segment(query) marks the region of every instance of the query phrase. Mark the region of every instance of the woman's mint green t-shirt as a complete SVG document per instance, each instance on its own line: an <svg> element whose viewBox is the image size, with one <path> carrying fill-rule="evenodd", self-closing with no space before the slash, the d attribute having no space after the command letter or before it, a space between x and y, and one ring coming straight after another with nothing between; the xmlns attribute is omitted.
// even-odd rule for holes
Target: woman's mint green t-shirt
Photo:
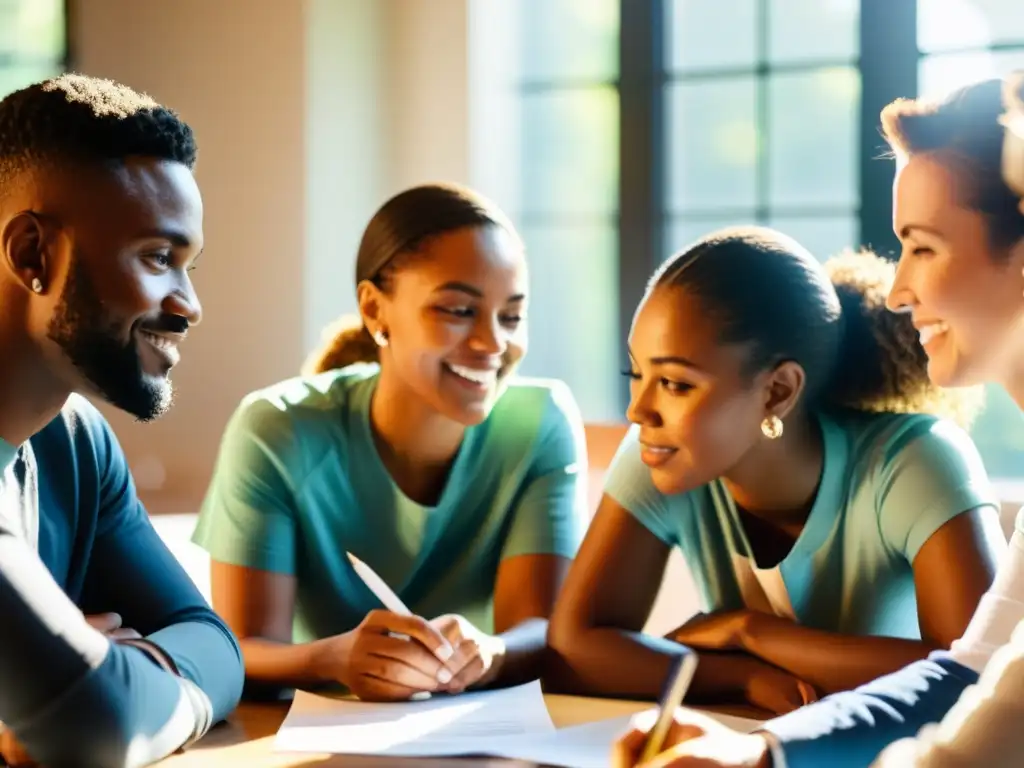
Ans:
<svg viewBox="0 0 1024 768"><path fill-rule="evenodd" d="M952 423L924 415L845 413L819 416L824 442L824 464L819 487L805 526L787 556L776 566L759 568L734 501L720 480L684 494L665 496L654 487L649 469L641 462L636 429L627 434L610 468L604 491L665 544L679 547L691 572L706 612L750 608L783 616L810 627L847 634L920 639L913 562L932 534L953 518L972 509L987 508L994 517L999 505L977 450L968 435ZM992 562L998 561L999 551L991 551Z"/></svg>
<svg viewBox="0 0 1024 768"><path fill-rule="evenodd" d="M412 501L395 485L381 460L372 439L369 410L379 366L362 364L313 376L294 378L247 396L230 420L193 538L215 561L296 576L297 583L293 641L304 642L349 631L380 603L351 568L345 552L351 552L375 570L412 611L427 618L459 612L484 632L493 632L492 600L498 565L516 555L545 554L574 558L587 523L585 438L581 416L568 387L559 381L521 379L511 381L485 421L467 430L438 504L429 508Z"/></svg>

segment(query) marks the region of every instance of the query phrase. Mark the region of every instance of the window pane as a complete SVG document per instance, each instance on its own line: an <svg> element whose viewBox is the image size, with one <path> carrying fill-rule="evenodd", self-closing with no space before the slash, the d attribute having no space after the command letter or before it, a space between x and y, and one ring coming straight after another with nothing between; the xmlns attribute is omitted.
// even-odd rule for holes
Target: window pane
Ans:
<svg viewBox="0 0 1024 768"><path fill-rule="evenodd" d="M1020 478L1024 471L1024 418L1019 410L1002 388L995 386L988 386L986 396L986 408L972 428L971 433L978 447L989 475L993 478Z"/></svg>
<svg viewBox="0 0 1024 768"><path fill-rule="evenodd" d="M805 72L770 75L768 79L769 122L767 134L770 206L826 205L854 206L858 198L857 141L860 89L859 74L854 67L842 67Z"/></svg>
<svg viewBox="0 0 1024 768"><path fill-rule="evenodd" d="M61 61L65 54L65 33L64 0L0 0L0 54L7 54L17 58L47 61Z"/></svg>
<svg viewBox="0 0 1024 768"><path fill-rule="evenodd" d="M1024 69L1024 47L1020 50L997 51L981 51L957 54L931 55L922 58L919 65L919 93L924 96L935 97L944 95L962 86L984 79L1003 76L1016 69Z"/></svg>
<svg viewBox="0 0 1024 768"><path fill-rule="evenodd" d="M524 194L521 211L525 213L610 214L617 210L618 187L618 93L612 88L585 89L524 94L522 101L522 187Z"/></svg>
<svg viewBox="0 0 1024 768"><path fill-rule="evenodd" d="M775 216L770 218L770 226L795 239L822 262L848 248L856 248L859 240L859 221L852 211L848 216L838 217L797 217Z"/></svg>
<svg viewBox="0 0 1024 768"><path fill-rule="evenodd" d="M699 239L717 230L728 227L757 224L755 211L751 210L746 214L712 216L689 219L676 218L669 221L667 229L667 237L665 259L681 251Z"/></svg>
<svg viewBox="0 0 1024 768"><path fill-rule="evenodd" d="M515 0L521 7L520 38L522 49L522 76L527 81L559 79L580 79L611 80L618 75L619 0Z"/></svg>
<svg viewBox="0 0 1024 768"><path fill-rule="evenodd" d="M1000 43L1024 43L1024 12L1020 0L918 0L918 43L921 51L926 52L970 48L981 48Z"/></svg>
<svg viewBox="0 0 1024 768"><path fill-rule="evenodd" d="M0 99L14 91L37 82L53 77L61 73L62 69L61 64L55 63L51 65L0 66Z"/></svg>
<svg viewBox="0 0 1024 768"><path fill-rule="evenodd" d="M858 26L860 0L772 0L768 9L769 35L769 49L768 58L771 63L809 61L824 61L849 62L855 59L859 52Z"/></svg>
<svg viewBox="0 0 1024 768"><path fill-rule="evenodd" d="M719 210L755 207L756 202L756 168L758 149L756 118L756 79L744 76L675 83L667 86L668 203L670 211L695 211L714 212Z"/></svg>
<svg viewBox="0 0 1024 768"><path fill-rule="evenodd" d="M689 71L730 67L754 67L758 60L757 32L759 3L755 0L668 0L666 11L668 22L665 27L667 34L665 41L669 71Z"/></svg>
<svg viewBox="0 0 1024 768"><path fill-rule="evenodd" d="M624 342L619 333L617 233L613 226L599 227L533 225L527 224L520 229L528 250L531 290L529 301L529 351L521 367L523 374L561 379L570 385L586 421L622 421L624 408L619 370L619 361Z"/></svg>

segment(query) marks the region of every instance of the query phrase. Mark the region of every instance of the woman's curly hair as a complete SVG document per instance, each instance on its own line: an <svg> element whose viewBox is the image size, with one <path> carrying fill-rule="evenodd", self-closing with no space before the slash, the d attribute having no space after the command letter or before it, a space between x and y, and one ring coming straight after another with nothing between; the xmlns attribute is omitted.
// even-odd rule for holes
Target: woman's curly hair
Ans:
<svg viewBox="0 0 1024 768"><path fill-rule="evenodd" d="M848 250L828 260L824 265L839 297L842 308L844 338L838 358L829 400L838 405L869 412L926 413L951 419L967 429L984 406L984 387L943 389L931 382L927 374L928 359L919 341L919 336L908 313L892 313L886 307L886 300L895 279L895 264L868 250Z"/></svg>

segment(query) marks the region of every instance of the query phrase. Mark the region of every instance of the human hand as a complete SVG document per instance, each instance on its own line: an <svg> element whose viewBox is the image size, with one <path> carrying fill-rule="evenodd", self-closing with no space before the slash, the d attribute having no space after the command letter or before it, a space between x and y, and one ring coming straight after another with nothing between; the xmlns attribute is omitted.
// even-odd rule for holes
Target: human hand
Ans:
<svg viewBox="0 0 1024 768"><path fill-rule="evenodd" d="M2 758L5 764L14 768L26 768L37 765L36 763L17 740L12 731L3 727L0 731L0 758Z"/></svg>
<svg viewBox="0 0 1024 768"><path fill-rule="evenodd" d="M483 633L464 617L453 614L446 614L431 620L430 624L437 628L449 641L454 649L454 654L448 665L454 676L445 689L448 693L457 694L471 687L482 687L493 681L497 676L504 658L505 648L500 638Z"/></svg>
<svg viewBox="0 0 1024 768"><path fill-rule="evenodd" d="M358 626L349 632L328 639L319 645L317 665L347 687L361 699L368 701L404 701L418 693L442 691L456 676L450 665L454 652L452 645L439 630L421 617L400 615L382 609L370 612Z"/></svg>
<svg viewBox="0 0 1024 768"><path fill-rule="evenodd" d="M696 711L681 708L676 711L662 750L654 759L642 764L642 768L771 768L771 757L766 739L761 735L739 733ZM649 710L634 718L631 729L616 741L613 747L611 765L615 768L640 768L639 761L649 732L657 718L658 710Z"/></svg>
<svg viewBox="0 0 1024 768"><path fill-rule="evenodd" d="M87 615L86 620L92 627L114 641L121 639L138 639L142 637L138 632L132 629L122 627L122 620L121 615L111 612L99 614Z"/></svg>
<svg viewBox="0 0 1024 768"><path fill-rule="evenodd" d="M738 650L745 650L745 641L751 625L756 619L755 612L746 609L705 614L700 612L668 635L669 639L698 650L713 650L717 651Z"/></svg>
<svg viewBox="0 0 1024 768"><path fill-rule="evenodd" d="M747 702L751 705L768 711L776 715L782 715L818 700L818 694L812 685L783 670L756 659L749 659L750 670L747 674L744 687L744 695Z"/></svg>

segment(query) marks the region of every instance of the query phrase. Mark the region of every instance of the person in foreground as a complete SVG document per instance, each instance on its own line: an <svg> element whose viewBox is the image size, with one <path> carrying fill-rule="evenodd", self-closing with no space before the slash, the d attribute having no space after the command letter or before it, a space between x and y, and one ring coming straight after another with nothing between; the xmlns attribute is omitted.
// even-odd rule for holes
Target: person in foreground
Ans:
<svg viewBox="0 0 1024 768"><path fill-rule="evenodd" d="M928 374L939 386L960 387L986 381L999 382L1024 410L1024 201L1024 75L1004 82L988 81L966 87L939 103L899 100L882 111L883 129L896 157L894 227L903 246L898 271L888 302L892 310L911 313L929 358ZM680 709L667 749L652 765L697 768L768 766L798 768L817 766L896 768L1018 767L1024 748L1020 717L1024 697L1024 513L1020 516L991 590L985 595L964 636L950 649L848 693L837 695L766 724L761 732L743 736ZM613 761L618 766L634 765L644 738L643 725L618 742ZM1010 113L1003 116L1003 93Z"/></svg>
<svg viewBox="0 0 1024 768"><path fill-rule="evenodd" d="M368 224L357 255L356 285L361 318L327 329L325 346L308 361L305 375L248 395L230 421L194 539L211 553L213 604L241 639L249 682L264 693L284 687L340 684L367 700L402 700L424 692L449 692L531 680L540 676L547 619L586 524L586 453L581 416L568 388L560 382L511 378L526 349L527 275L523 247L511 224L490 202L462 187L435 184L412 188L387 201ZM369 565L415 615L387 612L349 564L347 552Z"/></svg>
<svg viewBox="0 0 1024 768"><path fill-rule="evenodd" d="M680 643L702 652L688 701L748 703L780 714L825 694L854 687L944 647L961 635L994 573L996 560L1005 547L992 491L973 443L960 428L936 415L972 411L978 392L943 393L927 381L925 358L909 318L886 313L884 302L895 268L872 253L850 253L823 266L797 242L771 229L743 227L713 233L672 258L656 273L636 314L629 340L631 398L627 416L634 424L610 467L603 499L558 602L548 635L558 660L552 682L573 693L654 698ZM680 547L706 610L662 639L641 635L673 545Z"/></svg>
<svg viewBox="0 0 1024 768"><path fill-rule="evenodd" d="M178 358L178 344L201 314L188 273L202 249L202 202L192 172L197 153L191 129L166 108L124 86L71 73L18 91L0 101L0 343L3 359L0 392L0 686L1 749L8 764L136 766L157 760L199 737L238 704L244 677L239 646L225 624L214 614L153 529L136 495L126 460L106 420L80 393L98 397L146 422L161 415L172 401L168 375Z"/></svg>

